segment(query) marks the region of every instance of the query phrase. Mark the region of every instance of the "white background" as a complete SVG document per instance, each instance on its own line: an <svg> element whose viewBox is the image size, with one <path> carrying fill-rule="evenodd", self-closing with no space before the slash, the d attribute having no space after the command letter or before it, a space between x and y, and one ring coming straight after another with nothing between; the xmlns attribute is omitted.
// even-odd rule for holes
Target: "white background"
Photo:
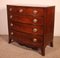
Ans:
<svg viewBox="0 0 60 58"><path fill-rule="evenodd" d="M22 5L32 5L39 6L43 6L48 5L46 6L51 5L55 5L56 6L55 13L55 19L54 32L54 36L60 36L60 0L0 0L0 35L7 35L8 33L8 29L7 18L7 14L6 5L9 4Z"/></svg>

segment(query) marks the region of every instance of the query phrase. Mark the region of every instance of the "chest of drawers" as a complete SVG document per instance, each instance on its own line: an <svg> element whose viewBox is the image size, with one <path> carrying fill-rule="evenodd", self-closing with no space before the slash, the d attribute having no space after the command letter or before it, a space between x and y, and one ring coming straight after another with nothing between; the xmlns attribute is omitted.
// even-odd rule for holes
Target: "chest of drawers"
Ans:
<svg viewBox="0 0 60 58"><path fill-rule="evenodd" d="M45 48L47 45L51 45L49 46L53 47L53 38L54 24L54 20L55 6L43 7L39 7L25 6L21 6L11 5L7 5L7 11L8 23L9 37L9 42L10 44L12 40L16 41L18 43L32 48L41 49L41 53L44 57L45 53Z"/></svg>

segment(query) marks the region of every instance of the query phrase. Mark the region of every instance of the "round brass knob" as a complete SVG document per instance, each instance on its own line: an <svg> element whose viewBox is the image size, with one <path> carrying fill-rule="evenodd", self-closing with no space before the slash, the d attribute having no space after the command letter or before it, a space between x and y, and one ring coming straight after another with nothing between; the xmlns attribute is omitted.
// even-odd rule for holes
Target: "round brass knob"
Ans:
<svg viewBox="0 0 60 58"><path fill-rule="evenodd" d="M11 36L12 35L15 33L11 32Z"/></svg>
<svg viewBox="0 0 60 58"><path fill-rule="evenodd" d="M34 14L38 14L36 13L39 11L35 10L33 12Z"/></svg>
<svg viewBox="0 0 60 58"><path fill-rule="evenodd" d="M12 8L10 8L9 11L12 11Z"/></svg>
<svg viewBox="0 0 60 58"><path fill-rule="evenodd" d="M10 26L13 26L13 23L11 23Z"/></svg>
<svg viewBox="0 0 60 58"><path fill-rule="evenodd" d="M34 19L33 22L35 23L39 20L36 19Z"/></svg>
<svg viewBox="0 0 60 58"><path fill-rule="evenodd" d="M20 9L19 11L20 13L23 12L23 9Z"/></svg>
<svg viewBox="0 0 60 58"><path fill-rule="evenodd" d="M10 15L10 19L14 16Z"/></svg>
<svg viewBox="0 0 60 58"><path fill-rule="evenodd" d="M34 27L33 32L37 32L38 31L36 27L35 29Z"/></svg>
<svg viewBox="0 0 60 58"><path fill-rule="evenodd" d="M35 38L34 37L33 42L37 42L37 39Z"/></svg>

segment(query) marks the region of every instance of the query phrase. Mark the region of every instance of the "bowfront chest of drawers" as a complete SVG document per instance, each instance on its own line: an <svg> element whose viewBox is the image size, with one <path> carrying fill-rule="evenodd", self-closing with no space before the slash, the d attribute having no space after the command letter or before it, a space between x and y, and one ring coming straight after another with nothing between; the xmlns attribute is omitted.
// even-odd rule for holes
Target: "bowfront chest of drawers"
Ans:
<svg viewBox="0 0 60 58"><path fill-rule="evenodd" d="M41 53L44 57L45 53L45 48L47 45L51 45L49 46L53 47L53 38L54 24L54 20L55 6L43 7L39 7L25 6L19 6L11 5L7 5L7 11L8 23L9 37L9 42L10 44L12 40L13 40L19 43L20 44L33 48L40 49L41 51Z"/></svg>

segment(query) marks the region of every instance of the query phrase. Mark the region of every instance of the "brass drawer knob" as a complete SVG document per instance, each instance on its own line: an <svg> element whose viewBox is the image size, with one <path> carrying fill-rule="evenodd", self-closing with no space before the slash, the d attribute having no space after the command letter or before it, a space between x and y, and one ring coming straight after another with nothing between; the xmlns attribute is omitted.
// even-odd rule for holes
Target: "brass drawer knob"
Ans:
<svg viewBox="0 0 60 58"><path fill-rule="evenodd" d="M33 12L34 14L38 14L36 13L39 11L35 10Z"/></svg>
<svg viewBox="0 0 60 58"><path fill-rule="evenodd" d="M13 23L11 23L10 26L13 26Z"/></svg>
<svg viewBox="0 0 60 58"><path fill-rule="evenodd" d="M12 35L15 33L11 32L11 36Z"/></svg>
<svg viewBox="0 0 60 58"><path fill-rule="evenodd" d="M33 22L35 23L39 20L36 19L34 19Z"/></svg>
<svg viewBox="0 0 60 58"><path fill-rule="evenodd" d="M37 42L37 39L35 38L34 37L33 42Z"/></svg>
<svg viewBox="0 0 60 58"><path fill-rule="evenodd" d="M14 16L10 15L10 19Z"/></svg>
<svg viewBox="0 0 60 58"><path fill-rule="evenodd" d="M12 11L12 8L10 8L9 11Z"/></svg>
<svg viewBox="0 0 60 58"><path fill-rule="evenodd" d="M37 32L38 31L36 27L35 29L34 27L33 32Z"/></svg>
<svg viewBox="0 0 60 58"><path fill-rule="evenodd" d="M19 11L20 13L23 12L23 9L20 9Z"/></svg>

